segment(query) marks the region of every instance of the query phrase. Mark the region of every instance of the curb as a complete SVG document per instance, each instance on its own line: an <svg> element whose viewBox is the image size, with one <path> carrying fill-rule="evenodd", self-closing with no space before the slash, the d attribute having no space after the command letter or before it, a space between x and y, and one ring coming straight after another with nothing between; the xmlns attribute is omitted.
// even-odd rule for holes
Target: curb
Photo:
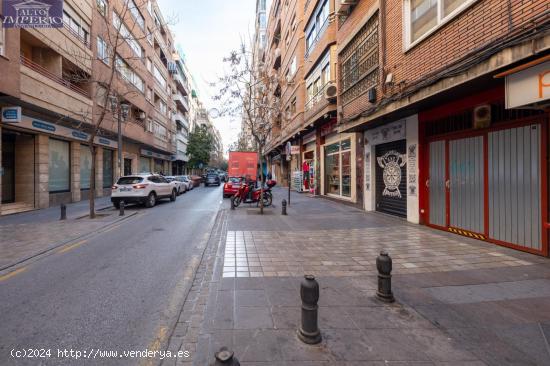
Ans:
<svg viewBox="0 0 550 366"><path fill-rule="evenodd" d="M138 214L137 211L128 214L121 218L119 218L96 231L91 232L60 242L55 243L48 248L42 251L20 260L16 262L0 268L0 274L3 272L26 263L34 259L37 260L42 257L47 255L50 252L56 249L76 240L88 238L92 237L97 234L101 234L102 233L116 224L120 222L130 218Z"/></svg>

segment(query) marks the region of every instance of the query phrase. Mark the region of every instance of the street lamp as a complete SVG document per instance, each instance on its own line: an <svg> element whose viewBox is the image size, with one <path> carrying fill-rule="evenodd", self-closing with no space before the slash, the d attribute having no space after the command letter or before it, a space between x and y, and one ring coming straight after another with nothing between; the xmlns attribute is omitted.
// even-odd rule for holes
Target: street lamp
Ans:
<svg viewBox="0 0 550 366"><path fill-rule="evenodd" d="M128 116L130 108L129 104L124 102L120 102L117 96L113 95L110 95L109 98L113 115L117 112L118 136L118 177L122 177L123 175L122 145L122 131L121 126L122 122L126 120Z"/></svg>

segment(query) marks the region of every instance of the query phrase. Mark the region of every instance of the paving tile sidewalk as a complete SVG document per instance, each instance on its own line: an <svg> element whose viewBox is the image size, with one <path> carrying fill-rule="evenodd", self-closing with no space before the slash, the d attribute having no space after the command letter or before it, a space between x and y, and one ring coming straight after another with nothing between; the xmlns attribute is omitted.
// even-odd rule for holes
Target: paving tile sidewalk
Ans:
<svg viewBox="0 0 550 366"><path fill-rule="evenodd" d="M221 345L231 347L243 365L455 365L550 365L550 260L419 226L386 216L366 213L335 202L294 194L287 218L280 215L280 206L268 210L266 216L259 216L254 208L242 207L230 212L218 240L210 244L183 310L170 346L170 350L189 350L193 358L166 361L162 364L209 365ZM320 284L319 322L324 341L318 346L306 346L295 337L300 318L299 284L304 273L315 273ZM380 303L375 296L376 280L375 258L381 248L389 250L394 260L394 291L398 302L390 305ZM283 198L286 192L275 191L276 202Z"/></svg>
<svg viewBox="0 0 550 366"><path fill-rule="evenodd" d="M60 222L60 208L56 207L0 217L0 271L61 245L96 231L119 220L118 212L113 209L109 197L96 199L96 210L98 214L98 218L91 220L85 217L88 213L88 202L84 201L67 205L67 220Z"/></svg>

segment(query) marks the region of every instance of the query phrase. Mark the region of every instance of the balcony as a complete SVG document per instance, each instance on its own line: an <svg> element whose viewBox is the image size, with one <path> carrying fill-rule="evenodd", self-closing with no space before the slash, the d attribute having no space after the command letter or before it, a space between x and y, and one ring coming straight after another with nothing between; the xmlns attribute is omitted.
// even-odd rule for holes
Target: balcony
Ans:
<svg viewBox="0 0 550 366"><path fill-rule="evenodd" d="M186 77L181 75L180 76L180 71L178 69L178 73L174 74L173 76L176 83L176 86L181 93L185 96L189 95L189 85Z"/></svg>
<svg viewBox="0 0 550 366"><path fill-rule="evenodd" d="M76 31L70 27L70 25L65 22L64 23L64 29L66 30L74 37L79 41L87 48L91 50L91 45L90 41Z"/></svg>
<svg viewBox="0 0 550 366"><path fill-rule="evenodd" d="M174 116L173 118L176 123L176 124L180 124L186 128L187 129L189 129L189 123L187 117L182 113L178 111L174 114Z"/></svg>
<svg viewBox="0 0 550 366"><path fill-rule="evenodd" d="M172 99L176 102L176 106L179 108L180 108L186 112L189 112L189 106L187 98L180 94L180 93L176 93L172 95Z"/></svg>
<svg viewBox="0 0 550 366"><path fill-rule="evenodd" d="M92 99L89 92L76 84L62 78L51 71L23 56L20 57L21 83L21 96L23 100L52 111L64 115L80 120L86 120L91 118Z"/></svg>

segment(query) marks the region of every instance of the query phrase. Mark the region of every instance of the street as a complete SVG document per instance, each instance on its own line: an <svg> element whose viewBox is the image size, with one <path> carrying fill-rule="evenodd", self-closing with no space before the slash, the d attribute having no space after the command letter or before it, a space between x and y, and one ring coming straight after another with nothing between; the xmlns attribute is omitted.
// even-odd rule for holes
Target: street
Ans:
<svg viewBox="0 0 550 366"><path fill-rule="evenodd" d="M167 337L170 326L174 321L185 294L184 288L192 281L194 265L198 264L203 249L217 214L221 199L221 188L197 188L179 197L175 203L164 200L152 209L130 206L127 211L138 210L138 214L110 230L92 237L82 244L68 245L54 254L33 263L23 271L10 278L0 282L0 365L37 364L37 359L13 359L10 355L12 348L51 349L70 349L82 351L94 349L113 350L127 350L160 349ZM47 364L76 364L74 358L47 359ZM137 364L136 359L126 359L115 363Z"/></svg>

